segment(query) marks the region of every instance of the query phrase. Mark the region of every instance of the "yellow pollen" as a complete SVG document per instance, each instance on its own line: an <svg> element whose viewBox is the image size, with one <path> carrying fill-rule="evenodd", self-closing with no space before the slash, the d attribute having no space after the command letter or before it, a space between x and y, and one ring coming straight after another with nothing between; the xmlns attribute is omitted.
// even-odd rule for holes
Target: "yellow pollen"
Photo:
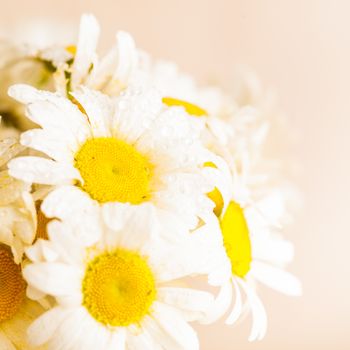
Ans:
<svg viewBox="0 0 350 350"><path fill-rule="evenodd" d="M66 51L74 56L76 53L77 49L75 45L68 45L70 46L65 47Z"/></svg>
<svg viewBox="0 0 350 350"><path fill-rule="evenodd" d="M19 309L23 302L25 297L26 284L22 276L21 267L14 262L13 257L10 251L4 246L0 246L0 322L2 322L11 319L16 313Z"/></svg>
<svg viewBox="0 0 350 350"><path fill-rule="evenodd" d="M88 266L84 277L82 286L83 296L83 304L92 316L95 319L105 325L117 327L122 327L134 324L139 324L143 317L150 313L150 308L156 298L156 285L154 276L146 260L137 253L122 249L117 249L116 251L102 254L93 259Z"/></svg>
<svg viewBox="0 0 350 350"><path fill-rule="evenodd" d="M246 220L244 216L243 209L236 203L232 200L229 204L220 222L223 239L226 252L230 260L233 274L242 278L249 272L252 259L251 250L251 244L249 236L249 232Z"/></svg>
<svg viewBox="0 0 350 350"><path fill-rule="evenodd" d="M170 97L164 97L162 100L163 103L170 107L173 106L180 106L184 108L188 114L189 114L196 117L201 117L208 116L208 114L205 110L198 106L189 102L188 102L178 99Z"/></svg>
<svg viewBox="0 0 350 350"><path fill-rule="evenodd" d="M153 167L146 157L140 153L132 146L121 140L110 137L101 137L87 140L85 143L75 155L75 167L79 170L84 182L81 186L91 197L101 203L112 202L110 201L137 204L149 200L150 196L150 182L153 170Z"/></svg>

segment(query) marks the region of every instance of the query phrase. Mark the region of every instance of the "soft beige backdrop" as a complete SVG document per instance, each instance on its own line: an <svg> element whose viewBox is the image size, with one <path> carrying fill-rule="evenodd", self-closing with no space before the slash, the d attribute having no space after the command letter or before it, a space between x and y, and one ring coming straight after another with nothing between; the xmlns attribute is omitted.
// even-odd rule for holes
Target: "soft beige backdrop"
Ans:
<svg viewBox="0 0 350 350"><path fill-rule="evenodd" d="M288 230L288 236L296 242L297 253L296 261L290 268L303 280L305 292L302 299L290 299L267 290L262 290L269 314L269 331L266 339L259 343L247 344L248 322L235 328L226 328L221 324L208 329L200 329L204 350L248 349L283 350L291 349L350 350L349 328L350 324L350 306L349 255L350 233L348 221L350 217L350 166L349 162L350 140L350 87L350 2L346 0L193 0L103 0L87 1L65 0L0 0L0 26L8 28L21 21L42 15L57 20L73 20L77 22L82 11L93 11L102 23L105 45L112 40L116 29L125 29L132 32L140 46L150 51L156 56L175 59L186 70L201 78L216 76L227 82L234 65L244 63L253 67L265 83L275 88L279 92L280 105L288 114L293 125L300 134L300 139L293 149L303 167L303 172L297 180L305 195L306 206L294 226Z"/></svg>

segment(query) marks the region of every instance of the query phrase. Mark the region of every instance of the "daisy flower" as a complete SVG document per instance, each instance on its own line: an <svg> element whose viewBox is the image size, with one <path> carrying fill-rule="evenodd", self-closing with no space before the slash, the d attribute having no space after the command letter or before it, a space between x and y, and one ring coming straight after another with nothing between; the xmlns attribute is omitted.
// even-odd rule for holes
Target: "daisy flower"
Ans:
<svg viewBox="0 0 350 350"><path fill-rule="evenodd" d="M128 86L137 89L156 89L161 97L163 105L186 113L194 119L201 127L201 138L206 147L218 142L211 141L215 137L222 137L226 140L232 136L228 131L233 129L231 126L228 130L226 120L222 121L221 119L228 119L235 111L238 120L243 119L238 112L238 107L233 100L226 95L217 87L200 87L192 77L180 71L175 63L163 61L155 61L146 53L136 48L135 43L130 34L121 31L117 33L115 46L111 49L109 53L100 60L96 51L100 30L97 20L91 15L83 15L80 24L80 31L77 45L74 49L75 54L71 64L62 63L55 74L57 88L64 94L68 92L68 97L75 96L68 91L75 91L80 83L111 96L119 96ZM244 109L241 114L252 114L251 109ZM216 166L220 167L220 160L217 159Z"/></svg>
<svg viewBox="0 0 350 350"><path fill-rule="evenodd" d="M301 286L299 281L292 275L284 270L285 265L293 260L293 244L281 238L277 232L280 227L280 222L285 212L284 204L285 200L285 193L279 189L271 190L266 193L255 193L255 198L246 182L247 177L242 176L235 170L232 174L229 170L225 176L227 184L223 187L228 193L216 189L209 195L216 204L215 212L218 217L227 259L232 269L227 270L227 265L223 264L223 274L226 274L226 280L208 317L210 322L220 317L229 307L233 298L235 302L226 321L228 325L236 322L245 310L243 302L242 293L246 295L248 308L252 311L253 324L249 339L250 341L262 339L265 334L267 326L267 319L264 307L256 292L256 282L260 282L271 288L290 296L301 296Z"/></svg>
<svg viewBox="0 0 350 350"><path fill-rule="evenodd" d="M193 350L199 348L197 336L188 323L204 316L214 299L209 293L185 287L183 283L175 282L184 277L196 273L192 264L183 264L181 245L167 245L158 241L151 213L155 209L150 205L144 206L141 212L135 208L124 213L125 217L120 221L120 212L111 203L103 207L104 223L100 240L92 245L86 244L84 228L78 228L71 224L70 220L55 220L48 224L49 241L39 240L25 252L33 262L24 268L24 276L30 287L43 295L49 295L55 298L57 305L42 315L30 326L28 333L31 344L37 346L46 344L49 349L87 349L169 349L175 348ZM194 258L201 259L193 250Z"/></svg>
<svg viewBox="0 0 350 350"><path fill-rule="evenodd" d="M150 202L155 208L154 221L166 225L168 235L174 239L197 227L201 220L205 222L207 217L212 215L212 202L206 195L213 187L207 177L203 164L208 160L217 158L201 145L199 138L201 128L194 120L190 120L184 112L164 107L157 91L128 90L116 99L111 98L83 87L72 94L77 104L61 95L37 90L29 86L17 85L10 89L10 95L27 105L27 116L43 128L24 132L21 137L21 144L45 153L48 157L20 157L12 160L9 164L9 171L12 176L23 181L53 186L53 190L43 204L44 213L49 217L55 217L57 213L65 212L72 220L79 222L80 218L75 212L81 208L90 213L89 223L84 223L90 233L92 225L96 227L99 207L111 202L122 209L131 206L140 206Z"/></svg>

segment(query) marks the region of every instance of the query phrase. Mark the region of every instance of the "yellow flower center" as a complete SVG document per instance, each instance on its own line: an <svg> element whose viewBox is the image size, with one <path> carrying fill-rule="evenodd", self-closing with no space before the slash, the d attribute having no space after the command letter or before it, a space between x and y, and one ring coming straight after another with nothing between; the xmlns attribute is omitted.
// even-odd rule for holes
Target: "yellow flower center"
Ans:
<svg viewBox="0 0 350 350"><path fill-rule="evenodd" d="M0 322L2 322L11 319L16 313L24 301L25 295L26 284L22 276L21 267L14 262L13 257L10 251L4 246L0 246Z"/></svg>
<svg viewBox="0 0 350 350"><path fill-rule="evenodd" d="M65 46L66 51L74 56L75 56L77 49L78 48L74 45L70 45L66 47Z"/></svg>
<svg viewBox="0 0 350 350"><path fill-rule="evenodd" d="M140 153L132 146L121 140L110 137L101 137L87 140L75 156L75 167L79 170L84 182L81 186L94 199L101 203L112 202L110 201L137 204L146 201L150 198L150 183L153 167L146 157Z"/></svg>
<svg viewBox="0 0 350 350"><path fill-rule="evenodd" d="M180 106L184 108L188 114L192 115L193 116L200 117L207 116L208 114L205 110L198 106L189 102L188 102L178 99L170 97L163 97L162 102L168 106Z"/></svg>
<svg viewBox="0 0 350 350"><path fill-rule="evenodd" d="M252 259L251 248L251 244L249 236L249 232L246 220L244 216L243 210L238 204L231 200L222 218L220 223L225 249L230 260L233 274L243 278L249 271Z"/></svg>
<svg viewBox="0 0 350 350"><path fill-rule="evenodd" d="M111 253L105 253L94 258L87 267L82 287L83 293L83 304L94 318L105 325L120 327L138 323L150 312L150 308L156 297L156 286L154 276L146 260L137 253L122 249L118 249Z"/></svg>

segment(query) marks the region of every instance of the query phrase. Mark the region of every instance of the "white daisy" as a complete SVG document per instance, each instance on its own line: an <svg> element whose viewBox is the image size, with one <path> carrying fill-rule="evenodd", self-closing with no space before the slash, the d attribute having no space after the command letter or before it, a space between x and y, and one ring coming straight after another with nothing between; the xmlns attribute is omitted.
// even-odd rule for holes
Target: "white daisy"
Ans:
<svg viewBox="0 0 350 350"><path fill-rule="evenodd" d="M96 50L100 29L95 17L91 15L83 15L81 19L79 37L72 65L62 64L56 73L58 90L64 93L76 90L80 83L95 90L101 91L111 96L117 96L129 86L138 89L150 89L155 88L161 96L164 105L186 113L196 119L196 123L201 125L201 138L205 145L210 146L220 144L220 150L225 147L229 138L235 138L239 135L242 141L242 128L238 128L240 132L231 133L236 127L227 127L232 121L231 115L235 115L235 120L244 120L245 124L247 119L240 117L246 114L250 116L253 112L250 108L240 109L231 98L223 93L219 88L210 86L200 87L192 77L180 71L175 63L163 61L155 61L146 53L136 48L135 43L131 35L125 32L118 31L116 44L105 57L100 60ZM216 141L223 138L225 142ZM216 165L219 166L219 159ZM215 147L211 148L216 151Z"/></svg>
<svg viewBox="0 0 350 350"><path fill-rule="evenodd" d="M48 226L49 241L40 240L26 251L33 263L25 267L24 275L30 287L39 293L51 295L56 299L57 305L39 318L30 326L28 333L32 345L40 345L47 344L50 350L97 349L186 349L193 350L199 348L197 336L187 322L202 318L213 301L212 296L208 293L177 285L177 279L196 273L193 264L183 264L181 246L161 244L157 239L151 213L154 208L150 205L144 206L141 211L135 209L121 214L111 203L103 208L105 223L100 241L93 245L86 245L84 227L78 228L71 224L70 220L52 221ZM197 251L192 251L193 260L200 260Z"/></svg>
<svg viewBox="0 0 350 350"><path fill-rule="evenodd" d="M31 120L40 125L42 129L29 130L21 135L22 144L47 154L51 159L40 157L20 157L9 162L10 175L23 181L55 186L54 190L44 202L43 207L44 213L49 217L55 217L57 213L63 211L75 221L79 221L79 215L75 215L75 210L84 210L90 212L91 221L98 216L98 208L108 202L113 202L122 210L129 203L134 206L141 206L145 203L151 203L155 208L155 222L166 224L168 236L176 239L176 232L181 235L197 227L200 218L205 222L207 217L212 215L212 202L205 196L213 187L207 179L203 163L218 158L202 147L199 140L200 126L182 111L166 108L162 103L160 97L153 89L145 92L128 90L116 99L111 99L104 95L84 88L72 94L80 107L61 95L36 90L28 86L19 85L10 88L10 94L27 105L27 115Z"/></svg>
<svg viewBox="0 0 350 350"><path fill-rule="evenodd" d="M209 195L216 204L215 212L219 219L219 223L227 258L232 269L227 270L227 264L224 263L222 269L224 275L226 272L226 282L222 286L221 291L208 317L208 323L220 317L229 307L234 296L235 303L226 321L227 324L232 324L238 320L244 311L242 296L242 292L246 295L248 308L252 311L253 324L249 339L250 341L262 339L266 331L267 319L264 307L256 293L256 282L260 282L286 295L297 296L301 294L301 284L293 275L283 270L284 266L293 259L293 245L280 237L277 232L280 227L279 219L284 215L283 201L284 202L283 192L275 189L266 195L259 194L261 198L254 198L248 189L243 177L236 172L232 175L228 171L226 178L227 184L223 188L230 192L225 194L216 189Z"/></svg>

